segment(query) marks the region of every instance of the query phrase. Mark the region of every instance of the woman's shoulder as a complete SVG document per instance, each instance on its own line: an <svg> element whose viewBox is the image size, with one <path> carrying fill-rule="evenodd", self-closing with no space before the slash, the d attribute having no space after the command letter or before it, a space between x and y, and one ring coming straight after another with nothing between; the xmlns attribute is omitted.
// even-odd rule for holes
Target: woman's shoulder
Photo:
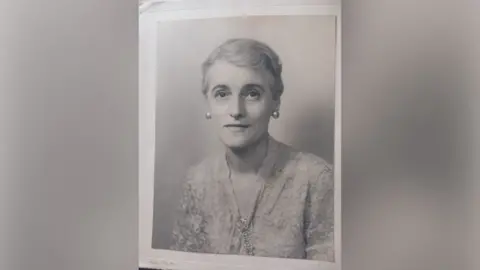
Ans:
<svg viewBox="0 0 480 270"><path fill-rule="evenodd" d="M309 152L301 151L297 151L294 156L294 158L301 167L305 167L315 169L322 171L327 170L332 170L332 165L323 158L315 154Z"/></svg>
<svg viewBox="0 0 480 270"><path fill-rule="evenodd" d="M214 172L218 162L218 156L214 155L210 155L205 157L201 160L197 162L192 165L187 169L186 178L186 184L195 187L205 187L214 177Z"/></svg>
<svg viewBox="0 0 480 270"><path fill-rule="evenodd" d="M283 148L283 152L287 153L289 161L294 163L298 168L298 169L309 170L325 171L329 171L333 170L333 165L331 164L325 159L313 153L306 151L300 150L288 144L280 142L276 142L280 145L280 148Z"/></svg>
<svg viewBox="0 0 480 270"><path fill-rule="evenodd" d="M289 145L281 143L286 152L287 152L289 167L293 169L295 173L302 174L306 175L308 177L301 177L312 181L333 181L333 165L323 158L313 153L306 151L299 150Z"/></svg>

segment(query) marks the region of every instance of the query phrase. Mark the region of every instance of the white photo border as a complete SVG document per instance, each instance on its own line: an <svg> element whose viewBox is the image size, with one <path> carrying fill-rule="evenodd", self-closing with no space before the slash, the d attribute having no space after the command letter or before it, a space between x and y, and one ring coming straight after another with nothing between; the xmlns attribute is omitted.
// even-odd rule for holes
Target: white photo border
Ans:
<svg viewBox="0 0 480 270"><path fill-rule="evenodd" d="M288 6L245 7L241 9L212 8L201 10L180 10L145 12L140 16L139 43L139 199L139 268L184 270L247 269L263 269L334 270L341 270L341 223L341 118L341 9L340 5L329 5L299 6ZM271 15L327 15L336 17L335 96L334 157L334 179L335 189L334 208L334 237L335 263L308 260L256 257L237 255L224 255L181 252L177 251L156 249L151 248L152 240L154 197L155 137L155 110L158 94L156 90L157 40L157 24L163 21L181 20L190 19L253 16L268 16Z"/></svg>

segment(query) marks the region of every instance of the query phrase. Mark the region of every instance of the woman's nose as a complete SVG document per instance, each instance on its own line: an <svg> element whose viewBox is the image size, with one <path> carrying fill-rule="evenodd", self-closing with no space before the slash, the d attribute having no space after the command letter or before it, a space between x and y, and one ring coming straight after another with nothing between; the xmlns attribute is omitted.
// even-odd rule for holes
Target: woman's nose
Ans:
<svg viewBox="0 0 480 270"><path fill-rule="evenodd" d="M229 104L229 114L232 118L237 119L241 118L245 116L245 110L244 105L241 99L242 98L233 98Z"/></svg>

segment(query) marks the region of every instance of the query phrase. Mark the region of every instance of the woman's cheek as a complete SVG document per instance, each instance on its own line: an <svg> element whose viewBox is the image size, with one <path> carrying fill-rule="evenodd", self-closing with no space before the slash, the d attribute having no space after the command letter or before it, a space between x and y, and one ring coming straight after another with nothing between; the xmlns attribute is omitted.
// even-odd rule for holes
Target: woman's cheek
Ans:
<svg viewBox="0 0 480 270"><path fill-rule="evenodd" d="M259 120L264 119L269 117L268 109L265 103L263 102L260 102L256 103L252 103L247 106L247 108L248 114L251 119Z"/></svg>

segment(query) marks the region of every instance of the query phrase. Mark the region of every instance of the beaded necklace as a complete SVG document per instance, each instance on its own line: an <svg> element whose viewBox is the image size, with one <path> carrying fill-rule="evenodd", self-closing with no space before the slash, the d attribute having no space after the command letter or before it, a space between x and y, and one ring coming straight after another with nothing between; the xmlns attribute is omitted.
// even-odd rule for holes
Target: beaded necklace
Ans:
<svg viewBox="0 0 480 270"><path fill-rule="evenodd" d="M265 188L265 184L262 183L261 188L258 190L253 210L247 218L242 216L240 209L238 205L238 200L234 190L233 189L234 195L234 199L235 205L237 209L239 218L239 227L241 234L242 239L245 245L246 250L248 255L253 256L255 255L255 248L251 242L252 230L253 220L255 216L260 201L263 196ZM229 174L229 178L233 187L233 182Z"/></svg>

